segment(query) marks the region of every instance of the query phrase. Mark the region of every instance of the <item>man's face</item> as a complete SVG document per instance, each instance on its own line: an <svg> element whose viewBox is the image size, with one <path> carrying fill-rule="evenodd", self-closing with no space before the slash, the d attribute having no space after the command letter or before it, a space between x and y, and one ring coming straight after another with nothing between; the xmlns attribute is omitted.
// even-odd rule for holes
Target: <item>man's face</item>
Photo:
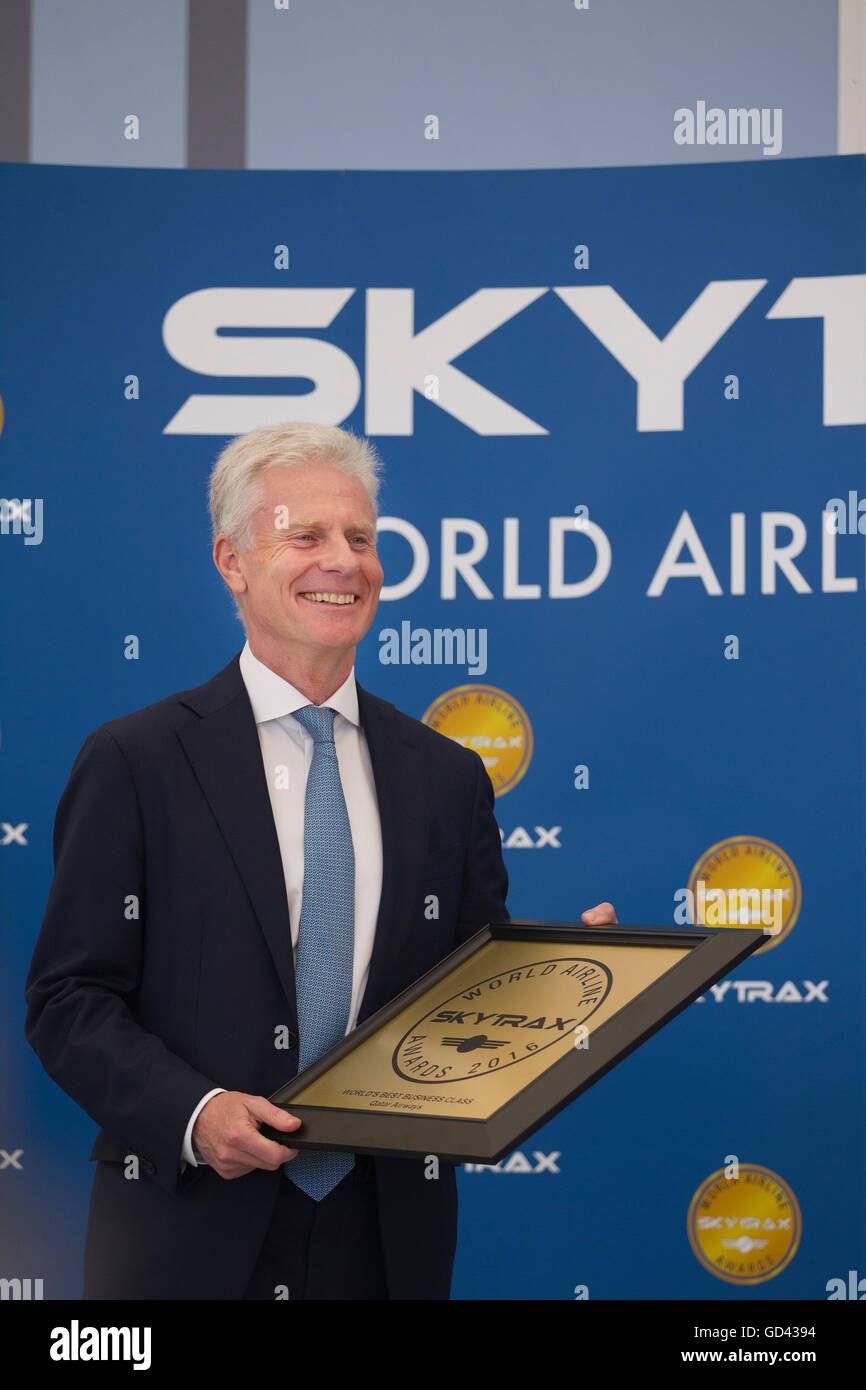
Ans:
<svg viewBox="0 0 866 1390"><path fill-rule="evenodd" d="M362 483L329 465L318 464L288 469L276 467L265 470L258 479L258 504L253 519L252 548L237 553L237 565L247 587L238 595L249 638L261 633L282 647L310 656L332 656L353 649L367 632L375 615L384 574L376 551L376 525L371 501Z"/></svg>

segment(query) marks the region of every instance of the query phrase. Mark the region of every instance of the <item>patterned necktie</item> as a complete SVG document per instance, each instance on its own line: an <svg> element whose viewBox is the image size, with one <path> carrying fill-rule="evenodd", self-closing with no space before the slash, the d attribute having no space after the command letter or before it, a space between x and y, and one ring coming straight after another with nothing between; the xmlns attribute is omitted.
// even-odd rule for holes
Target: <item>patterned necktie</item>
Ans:
<svg viewBox="0 0 866 1390"><path fill-rule="evenodd" d="M315 739L306 785L304 816L304 875L295 971L299 1032L299 1070L303 1070L345 1035L351 1005L354 945L354 852L334 741L334 710L307 704L292 715ZM316 1201L323 1199L355 1164L355 1154L332 1151L302 1150L282 1167L287 1177Z"/></svg>

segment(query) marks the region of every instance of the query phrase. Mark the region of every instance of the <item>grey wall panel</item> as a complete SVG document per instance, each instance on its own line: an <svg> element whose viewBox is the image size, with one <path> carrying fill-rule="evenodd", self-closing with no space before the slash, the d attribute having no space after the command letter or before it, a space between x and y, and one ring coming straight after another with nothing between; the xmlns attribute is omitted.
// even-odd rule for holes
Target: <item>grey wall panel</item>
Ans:
<svg viewBox="0 0 866 1390"><path fill-rule="evenodd" d="M183 167L186 159L186 54L187 14L184 0L33 0L33 65L31 159L43 163L136 166ZM140 122L138 140L124 138L124 118L136 115Z"/></svg>
<svg viewBox="0 0 866 1390"><path fill-rule="evenodd" d="M290 10L275 10L272 0L250 0L247 161L254 168L363 168L396 169L522 168L665 163L763 157L760 146L678 146L673 139L675 109L704 99L710 106L783 108L782 157L836 153L837 0L589 0L589 10L574 10L573 0L442 0L430 5L411 5L402 0L358 4L356 0L292 0ZM440 139L424 139L424 117L439 116Z"/></svg>

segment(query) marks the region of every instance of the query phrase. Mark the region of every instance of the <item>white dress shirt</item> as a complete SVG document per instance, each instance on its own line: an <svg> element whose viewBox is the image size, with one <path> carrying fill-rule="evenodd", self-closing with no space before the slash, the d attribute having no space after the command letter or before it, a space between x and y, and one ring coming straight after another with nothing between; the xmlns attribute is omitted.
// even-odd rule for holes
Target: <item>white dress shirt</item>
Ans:
<svg viewBox="0 0 866 1390"><path fill-rule="evenodd" d="M246 643L240 657L240 671L249 696L256 725L283 866L294 958L296 954L302 902L304 859L304 813L306 780L313 753L314 738L291 714L313 702L257 659ZM352 993L346 1033L355 1027L368 976L382 887L382 842L376 790L367 742L360 724L354 667L344 683L323 705L335 709L334 740L353 843L355 862L355 924ZM226 1088L216 1088L203 1096L190 1117L183 1142L182 1163L198 1164L192 1145L192 1131L200 1110L214 1096Z"/></svg>

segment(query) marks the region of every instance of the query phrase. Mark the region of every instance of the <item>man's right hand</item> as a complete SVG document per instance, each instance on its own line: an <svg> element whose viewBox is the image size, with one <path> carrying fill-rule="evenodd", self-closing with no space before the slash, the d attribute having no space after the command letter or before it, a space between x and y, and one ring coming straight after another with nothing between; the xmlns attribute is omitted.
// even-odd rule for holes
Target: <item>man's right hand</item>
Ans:
<svg viewBox="0 0 866 1390"><path fill-rule="evenodd" d="M297 1156L297 1150L286 1147L261 1135L257 1126L263 1122L277 1130L294 1131L301 1125L300 1119L273 1105L264 1097L233 1091L226 1091L214 1096L200 1111L192 1132L192 1145L204 1162L225 1179L234 1179L257 1169L275 1170L287 1161Z"/></svg>

